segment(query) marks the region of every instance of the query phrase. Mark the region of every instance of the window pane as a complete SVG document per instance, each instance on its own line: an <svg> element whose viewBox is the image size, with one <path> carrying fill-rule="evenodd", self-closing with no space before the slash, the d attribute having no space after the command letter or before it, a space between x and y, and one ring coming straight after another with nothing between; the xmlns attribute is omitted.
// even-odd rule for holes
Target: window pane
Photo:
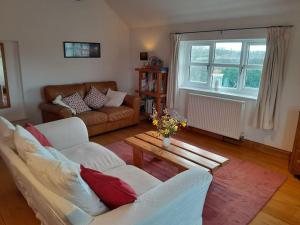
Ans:
<svg viewBox="0 0 300 225"><path fill-rule="evenodd" d="M261 65L263 64L266 51L266 45L250 45L249 51L248 64L254 64Z"/></svg>
<svg viewBox="0 0 300 225"><path fill-rule="evenodd" d="M245 87L255 88L259 88L260 82L262 71L262 69L247 69L246 72L246 74Z"/></svg>
<svg viewBox="0 0 300 225"><path fill-rule="evenodd" d="M242 47L242 42L225 42L223 43L216 43L215 56L215 63L224 64L240 64L241 53Z"/></svg>
<svg viewBox="0 0 300 225"><path fill-rule="evenodd" d="M210 46L192 46L191 53L191 62L194 63L208 63L209 61L209 52Z"/></svg>
<svg viewBox="0 0 300 225"><path fill-rule="evenodd" d="M207 67L205 66L190 66L190 77L189 77L191 82L201 82L206 83L208 79L208 74Z"/></svg>
<svg viewBox="0 0 300 225"><path fill-rule="evenodd" d="M239 72L239 68L231 67L214 67L213 74L213 76L219 76L217 77L223 76L221 86L223 87L236 88L238 83Z"/></svg>

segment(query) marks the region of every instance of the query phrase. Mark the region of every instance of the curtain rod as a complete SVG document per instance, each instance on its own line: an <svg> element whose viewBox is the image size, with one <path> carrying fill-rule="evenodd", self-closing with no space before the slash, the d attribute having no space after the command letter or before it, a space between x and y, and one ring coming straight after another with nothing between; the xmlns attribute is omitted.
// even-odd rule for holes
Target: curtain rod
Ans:
<svg viewBox="0 0 300 225"><path fill-rule="evenodd" d="M216 32L233 31L243 30L260 29L264 29L276 27L295 27L292 25L280 25L278 26L268 26L254 27L238 28L221 29L211 30L206 30L194 31L180 32L170 33L173 34L188 34L199 33Z"/></svg>

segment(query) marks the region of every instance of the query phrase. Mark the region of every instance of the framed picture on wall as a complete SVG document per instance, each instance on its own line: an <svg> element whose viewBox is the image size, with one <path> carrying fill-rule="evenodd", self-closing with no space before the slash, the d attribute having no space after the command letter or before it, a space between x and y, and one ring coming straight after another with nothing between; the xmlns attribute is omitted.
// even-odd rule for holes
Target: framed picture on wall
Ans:
<svg viewBox="0 0 300 225"><path fill-rule="evenodd" d="M100 58L101 56L101 47L100 43L80 42L63 42L64 54L64 58Z"/></svg>

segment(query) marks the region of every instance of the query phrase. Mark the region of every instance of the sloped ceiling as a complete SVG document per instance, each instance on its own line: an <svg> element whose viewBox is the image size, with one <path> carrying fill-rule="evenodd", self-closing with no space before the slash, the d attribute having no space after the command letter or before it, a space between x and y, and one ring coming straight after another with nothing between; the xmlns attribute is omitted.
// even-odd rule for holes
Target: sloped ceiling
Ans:
<svg viewBox="0 0 300 225"><path fill-rule="evenodd" d="M296 12L300 13L300 0L105 0L111 7L131 28L142 27L156 26L170 24L202 21L245 17L252 16L262 16L286 13L289 12Z"/></svg>

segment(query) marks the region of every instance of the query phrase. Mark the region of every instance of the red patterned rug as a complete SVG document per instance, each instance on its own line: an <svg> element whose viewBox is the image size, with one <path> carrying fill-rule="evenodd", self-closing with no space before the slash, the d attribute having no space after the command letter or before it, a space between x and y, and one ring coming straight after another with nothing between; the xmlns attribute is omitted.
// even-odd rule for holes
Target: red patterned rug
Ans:
<svg viewBox="0 0 300 225"><path fill-rule="evenodd" d="M206 200L203 213L203 221L204 225L245 225L249 223L271 198L278 188L283 184L287 177L283 175L270 171L251 163L234 158L230 158L230 162L225 166L217 170L209 190ZM177 173L177 168L168 163L152 157L152 156L145 154L144 170L161 180L164 181L176 175ZM117 142L107 146L127 163L132 165L132 147L124 142Z"/></svg>

